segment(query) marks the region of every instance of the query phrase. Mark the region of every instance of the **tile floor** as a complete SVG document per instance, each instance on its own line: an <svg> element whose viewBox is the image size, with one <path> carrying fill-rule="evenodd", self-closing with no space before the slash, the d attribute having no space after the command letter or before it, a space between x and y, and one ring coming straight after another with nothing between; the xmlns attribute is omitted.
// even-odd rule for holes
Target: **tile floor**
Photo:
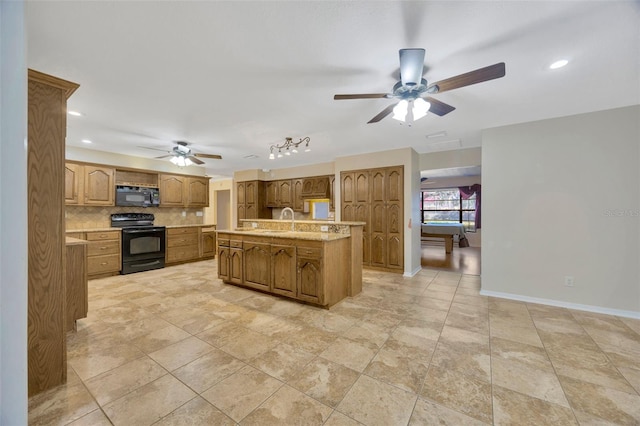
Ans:
<svg viewBox="0 0 640 426"><path fill-rule="evenodd" d="M480 277L425 269L409 280L395 274L364 270L364 292L327 311L224 284L217 279L216 261L207 261L142 273L90 281L90 314L68 338L68 383L29 399L29 423L35 425L322 425L483 425L640 424L640 321L479 296Z"/></svg>

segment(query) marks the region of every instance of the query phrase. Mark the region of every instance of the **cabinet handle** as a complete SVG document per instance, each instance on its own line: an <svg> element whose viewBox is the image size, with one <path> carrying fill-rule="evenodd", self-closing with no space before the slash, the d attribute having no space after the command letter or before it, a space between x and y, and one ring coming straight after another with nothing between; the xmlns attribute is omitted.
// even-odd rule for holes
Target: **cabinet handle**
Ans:
<svg viewBox="0 0 640 426"><path fill-rule="evenodd" d="M103 262L102 261L101 266L107 265L109 263L107 262Z"/></svg>
<svg viewBox="0 0 640 426"><path fill-rule="evenodd" d="M105 246L101 247L100 246L100 250L104 250L108 247L103 247Z"/></svg>

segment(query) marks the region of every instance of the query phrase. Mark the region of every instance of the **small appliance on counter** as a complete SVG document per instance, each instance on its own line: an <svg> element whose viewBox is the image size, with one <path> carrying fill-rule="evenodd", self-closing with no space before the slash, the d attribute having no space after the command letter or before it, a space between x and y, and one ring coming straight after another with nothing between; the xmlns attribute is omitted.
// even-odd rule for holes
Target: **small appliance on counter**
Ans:
<svg viewBox="0 0 640 426"><path fill-rule="evenodd" d="M310 213L311 219L316 220L325 220L329 219L329 213L330 199L304 199L303 212L306 213Z"/></svg>
<svg viewBox="0 0 640 426"><path fill-rule="evenodd" d="M111 226L114 227L122 228L122 263L121 274L125 274L163 268L165 264L165 247L166 235L164 226L154 226L153 223L155 218L153 214L141 213L118 213L111 215Z"/></svg>
<svg viewBox="0 0 640 426"><path fill-rule="evenodd" d="M160 205L159 189L147 187L125 186L118 185L116 188L116 206L125 206L148 207L156 207Z"/></svg>

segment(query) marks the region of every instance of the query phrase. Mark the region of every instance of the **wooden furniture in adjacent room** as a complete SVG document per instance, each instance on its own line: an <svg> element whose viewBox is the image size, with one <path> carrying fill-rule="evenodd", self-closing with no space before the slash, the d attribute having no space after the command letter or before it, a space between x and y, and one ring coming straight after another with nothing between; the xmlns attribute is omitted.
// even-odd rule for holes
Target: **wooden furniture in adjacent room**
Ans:
<svg viewBox="0 0 640 426"><path fill-rule="evenodd" d="M464 226L460 223L446 223L441 224L421 224L421 237L432 238L442 238L445 242L445 253L449 254L453 252L453 236L458 234L461 238L465 236Z"/></svg>
<svg viewBox="0 0 640 426"><path fill-rule="evenodd" d="M28 70L28 137L27 170L28 234L28 392L30 396L65 382L67 377L66 354L66 294L65 289L66 271L65 219L64 215L65 185L64 166L65 160L66 106L67 98L80 86L74 83L32 70Z"/></svg>
<svg viewBox="0 0 640 426"><path fill-rule="evenodd" d="M404 190L403 165L373 169L341 172L341 220L348 221L360 221L366 223L363 230L363 265L398 272L404 269L404 241L403 216Z"/></svg>
<svg viewBox="0 0 640 426"><path fill-rule="evenodd" d="M88 309L88 286L87 263L87 241L70 237L66 237L66 283L65 287L66 295L66 331L76 330L76 320L87 317Z"/></svg>

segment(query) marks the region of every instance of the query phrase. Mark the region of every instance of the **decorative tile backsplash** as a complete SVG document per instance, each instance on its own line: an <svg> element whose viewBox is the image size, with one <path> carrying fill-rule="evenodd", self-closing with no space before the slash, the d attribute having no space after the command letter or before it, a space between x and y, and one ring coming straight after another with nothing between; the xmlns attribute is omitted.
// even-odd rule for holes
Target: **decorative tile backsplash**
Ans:
<svg viewBox="0 0 640 426"><path fill-rule="evenodd" d="M151 213L155 215L155 219L154 224L159 226L176 225L196 225L203 224L203 216L196 216L196 212L202 212L202 209L176 208L144 208L122 207L105 207L83 206L65 206L66 230L77 229L87 229L111 227L110 215L114 213L131 213L129 212ZM186 216L182 216L182 211L186 211Z"/></svg>
<svg viewBox="0 0 640 426"><path fill-rule="evenodd" d="M332 222L322 221L300 221L296 219L294 222L295 231L302 232L321 232L321 227L326 225L329 233L350 234L350 225ZM241 220L241 227L260 229L283 230L291 230L291 221L289 220L249 219L251 220ZM255 228L253 225L255 223Z"/></svg>

